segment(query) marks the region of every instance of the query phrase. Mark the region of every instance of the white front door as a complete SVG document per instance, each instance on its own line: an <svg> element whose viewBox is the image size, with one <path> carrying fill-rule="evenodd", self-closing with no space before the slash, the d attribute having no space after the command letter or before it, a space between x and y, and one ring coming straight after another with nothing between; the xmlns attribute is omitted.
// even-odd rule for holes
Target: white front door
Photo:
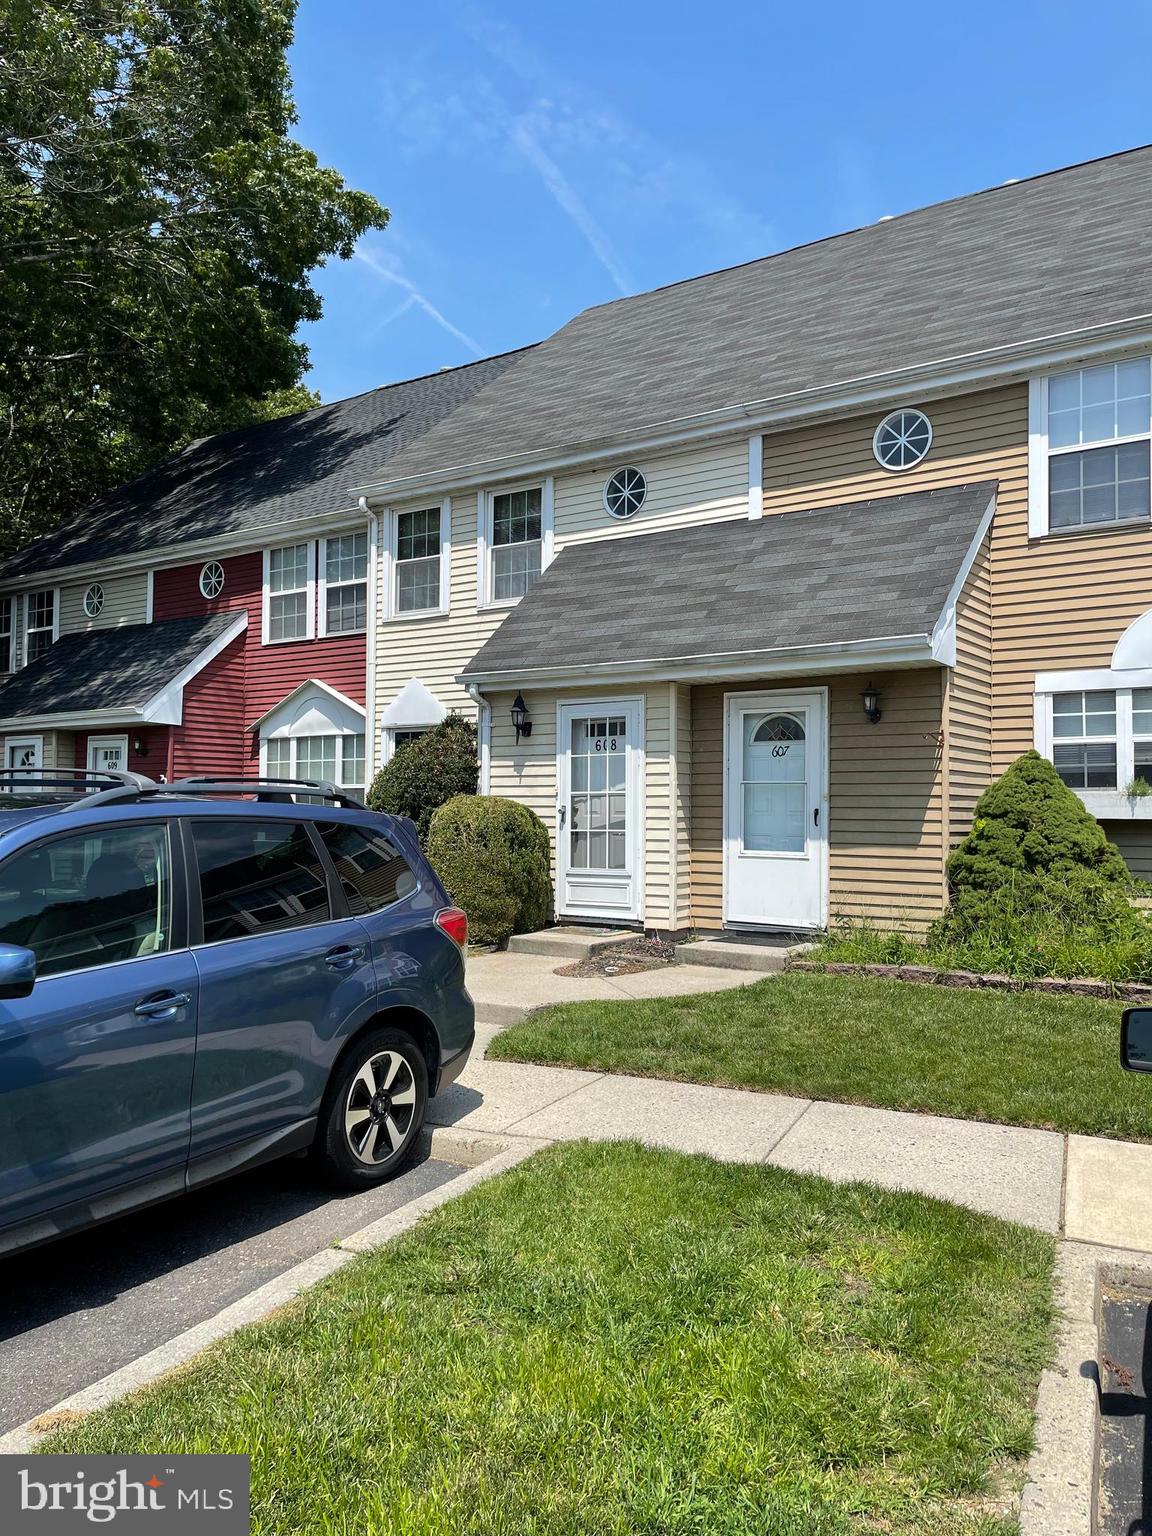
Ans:
<svg viewBox="0 0 1152 1536"><path fill-rule="evenodd" d="M730 696L727 703L725 753L725 857L724 922L789 930L823 927L826 922L825 896L827 832L825 769L826 749L826 693L822 691L763 693Z"/></svg>
<svg viewBox="0 0 1152 1536"><path fill-rule="evenodd" d="M5 767L9 769L41 769L43 761L43 737L30 737L20 738L8 737L5 747Z"/></svg>
<svg viewBox="0 0 1152 1536"><path fill-rule="evenodd" d="M90 772L111 771L124 771L127 767L128 747L127 736L89 736L87 749L88 757L87 767Z"/></svg>
<svg viewBox="0 0 1152 1536"><path fill-rule="evenodd" d="M558 711L557 910L560 915L611 920L639 919L642 909L640 792L643 757L643 710L640 698L560 705Z"/></svg>

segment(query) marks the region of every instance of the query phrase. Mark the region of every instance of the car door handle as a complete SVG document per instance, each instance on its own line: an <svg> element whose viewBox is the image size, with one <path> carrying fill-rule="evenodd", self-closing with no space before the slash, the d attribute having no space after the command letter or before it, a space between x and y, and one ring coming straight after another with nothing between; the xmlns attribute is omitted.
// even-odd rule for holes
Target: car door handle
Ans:
<svg viewBox="0 0 1152 1536"><path fill-rule="evenodd" d="M342 945L329 950L325 957L325 962L330 968L338 970L348 970L365 959L365 951L362 946Z"/></svg>
<svg viewBox="0 0 1152 1536"><path fill-rule="evenodd" d="M135 1006L134 1012L138 1017L154 1019L164 1019L172 1017L181 1009L187 1007L192 1001L190 994L169 992L140 1000Z"/></svg>

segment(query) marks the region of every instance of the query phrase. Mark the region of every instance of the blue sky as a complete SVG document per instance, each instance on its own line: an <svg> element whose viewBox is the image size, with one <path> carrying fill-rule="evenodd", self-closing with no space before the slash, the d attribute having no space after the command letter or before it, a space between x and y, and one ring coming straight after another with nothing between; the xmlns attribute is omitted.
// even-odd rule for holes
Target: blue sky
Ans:
<svg viewBox="0 0 1152 1536"><path fill-rule="evenodd" d="M935 201L1152 140L1152 8L1145 3L977 3L880 7L832 0L806 5L585 0L580 6L435 0L403 6L371 0L301 0L292 60L302 142L391 209L389 228L364 239L355 258L318 273L326 316L305 332L314 365L307 381L328 400L538 340L587 306L766 254Z"/></svg>

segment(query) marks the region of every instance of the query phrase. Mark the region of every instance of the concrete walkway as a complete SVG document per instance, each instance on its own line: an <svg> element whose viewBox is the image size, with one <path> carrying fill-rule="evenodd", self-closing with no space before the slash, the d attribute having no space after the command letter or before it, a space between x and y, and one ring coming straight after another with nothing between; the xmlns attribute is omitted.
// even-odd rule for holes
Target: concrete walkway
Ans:
<svg viewBox="0 0 1152 1536"><path fill-rule="evenodd" d="M679 995L742 986L763 978L715 967L674 966L631 976L566 978L555 976L555 959L523 954L494 954L469 958L467 983L477 1003L478 1035L475 1053L461 1079L430 1105L431 1122L477 1133L542 1140L635 1138L650 1144L737 1161L761 1162L839 1180L861 1179L931 1195L1082 1242L1152 1253L1152 1146L755 1092L485 1059L486 1046L496 1032L541 1005L564 1001Z"/></svg>

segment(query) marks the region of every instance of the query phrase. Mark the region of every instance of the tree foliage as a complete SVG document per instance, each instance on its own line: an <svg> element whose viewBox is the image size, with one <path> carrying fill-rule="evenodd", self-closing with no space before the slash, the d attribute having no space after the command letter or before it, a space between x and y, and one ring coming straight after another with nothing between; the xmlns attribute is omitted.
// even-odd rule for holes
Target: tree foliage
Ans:
<svg viewBox="0 0 1152 1536"><path fill-rule="evenodd" d="M433 813L454 795L474 795L478 781L476 726L457 713L450 713L439 725L398 749L392 758L378 773L368 793L368 804L375 810L408 817L415 823L422 842L426 840Z"/></svg>
<svg viewBox="0 0 1152 1536"><path fill-rule="evenodd" d="M290 137L296 117L285 54L292 37L296 0L0 0L0 553L46 530L61 516L195 437L277 413L307 365L297 328L322 312L309 274L330 256L349 257L360 234L387 221L387 212Z"/></svg>
<svg viewBox="0 0 1152 1536"><path fill-rule="evenodd" d="M463 794L450 799L434 813L427 842L428 857L452 897L468 914L470 938L479 944L504 944L512 934L537 930L547 921L551 902L550 845L547 830L539 817L519 802L497 797Z"/></svg>

